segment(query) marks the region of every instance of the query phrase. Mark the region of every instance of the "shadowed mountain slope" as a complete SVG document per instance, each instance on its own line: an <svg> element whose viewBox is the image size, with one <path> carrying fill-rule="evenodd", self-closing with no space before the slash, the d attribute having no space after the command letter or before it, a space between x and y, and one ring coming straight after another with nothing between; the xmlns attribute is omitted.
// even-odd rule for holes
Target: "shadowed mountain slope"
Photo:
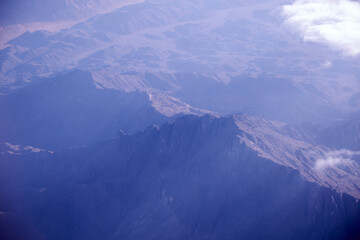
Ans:
<svg viewBox="0 0 360 240"><path fill-rule="evenodd" d="M3 152L0 163L2 196L0 220L13 226L22 226L21 230L2 229L3 236L11 235L15 237L27 236L27 239L237 239L343 239L358 237L360 223L359 178L354 172L358 172L360 166L356 162L345 171L335 167L319 170L315 168L317 159L330 149L295 140L280 133L284 125L242 115L217 118L207 115L203 117L187 116L158 127L154 126L132 135L121 135L117 138L88 147L54 153L43 152L19 155Z"/></svg>
<svg viewBox="0 0 360 240"><path fill-rule="evenodd" d="M175 99L171 99L161 96L152 101L146 92L136 92L126 93L111 89L105 89L97 88L90 73L82 71L74 71L67 74L56 76L49 79L42 80L33 85L27 86L6 95L0 95L0 141L51 149L55 149L85 145L116 136L117 131L134 132L142 129L151 124L159 124L167 121L176 115L194 112L202 113L201 111L193 109L189 106Z"/></svg>

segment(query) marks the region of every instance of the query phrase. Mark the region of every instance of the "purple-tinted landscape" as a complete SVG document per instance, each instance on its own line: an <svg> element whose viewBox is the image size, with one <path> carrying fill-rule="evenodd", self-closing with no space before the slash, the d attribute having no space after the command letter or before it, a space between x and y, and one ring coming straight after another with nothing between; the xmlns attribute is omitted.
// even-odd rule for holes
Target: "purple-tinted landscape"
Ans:
<svg viewBox="0 0 360 240"><path fill-rule="evenodd" d="M360 2L351 0L63 0L3 0L0 6L0 239L9 240L84 240L135 240L152 239L156 240L299 239L360 239Z"/></svg>

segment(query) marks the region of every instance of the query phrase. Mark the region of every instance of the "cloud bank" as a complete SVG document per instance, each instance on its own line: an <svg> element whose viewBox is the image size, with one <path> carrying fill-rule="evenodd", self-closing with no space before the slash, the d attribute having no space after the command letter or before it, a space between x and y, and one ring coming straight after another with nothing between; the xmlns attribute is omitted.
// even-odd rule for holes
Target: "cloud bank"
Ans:
<svg viewBox="0 0 360 240"><path fill-rule="evenodd" d="M333 151L326 154L325 155L324 157L317 160L315 166L316 169L321 169L335 167L341 165L345 165L350 164L353 160L351 159L355 156L360 155L360 151L353 151L347 150L343 150Z"/></svg>
<svg viewBox="0 0 360 240"><path fill-rule="evenodd" d="M302 34L304 41L320 43L325 44L336 50L340 51L346 55L352 56L356 56L360 54L360 1L342 0L296 0L293 4L283 6L283 13L286 19L284 23L297 30Z"/></svg>

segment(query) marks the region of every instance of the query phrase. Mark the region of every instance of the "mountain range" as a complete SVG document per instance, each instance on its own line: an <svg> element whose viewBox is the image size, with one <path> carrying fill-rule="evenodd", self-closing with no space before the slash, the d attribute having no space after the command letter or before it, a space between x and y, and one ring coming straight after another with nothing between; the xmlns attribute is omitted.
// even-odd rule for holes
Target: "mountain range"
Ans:
<svg viewBox="0 0 360 240"><path fill-rule="evenodd" d="M42 150L27 152L9 145L12 152L3 152L1 164L1 194L8 197L1 204L2 213L1 217L2 225L11 224L12 228L5 236L31 239L246 239L355 239L359 236L360 210L358 199L360 195L359 158L335 166L317 167L319 159L328 155L333 149L293 139L283 133L285 126L277 122L271 122L244 115L221 117L206 115L202 117L186 116L158 127L155 125L133 135L121 134L112 140L106 141L90 146L55 153Z"/></svg>
<svg viewBox="0 0 360 240"><path fill-rule="evenodd" d="M132 92L126 93L110 89L101 89L97 88L90 73L78 70L48 79L39 80L36 84L30 85L8 94L0 96L0 115L4 117L0 118L0 141L33 146L49 149L61 149L69 147L77 147L93 143L97 141L109 139L117 135L120 130L130 133L140 130L151 124L159 124L185 114L203 114L207 111L193 108L177 99L149 92Z"/></svg>
<svg viewBox="0 0 360 240"><path fill-rule="evenodd" d="M12 240L69 239L208 239L360 239L360 57L341 55L327 46L306 41L284 21L283 7L300 1L280 0L237 1L233 0L128 0L101 0L9 1L1 3L0 14L0 239Z"/></svg>
<svg viewBox="0 0 360 240"><path fill-rule="evenodd" d="M225 114L243 112L268 119L296 123L311 121L322 123L332 119L347 119L349 115L359 111L359 74L358 67L359 59L342 57L326 48L304 43L296 35L291 35L286 27L278 28L282 23L279 1L261 1L257 3L226 1L219 6L217 1L147 1L123 7L107 13L97 15L56 32L42 31L28 32L7 42L0 51L1 79L1 90L5 93L35 81L39 77L47 77L73 69L79 69L90 72L97 86L127 92L139 91L144 92L149 90L174 97L194 107Z"/></svg>

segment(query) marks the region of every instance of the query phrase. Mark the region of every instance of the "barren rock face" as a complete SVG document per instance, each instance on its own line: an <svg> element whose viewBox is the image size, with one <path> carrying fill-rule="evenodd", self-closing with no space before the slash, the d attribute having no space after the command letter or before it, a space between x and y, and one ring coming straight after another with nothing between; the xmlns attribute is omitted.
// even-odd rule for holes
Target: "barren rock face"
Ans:
<svg viewBox="0 0 360 240"><path fill-rule="evenodd" d="M203 117L187 116L158 127L151 127L133 135L121 135L116 139L91 146L57 153L45 153L18 155L4 153L1 160L2 195L7 196L1 206L3 210L2 220L12 219L17 224L23 224L28 227L17 233L51 239L56 236L71 239L103 239L157 239L161 238L174 239L252 239L256 238L277 239L341 239L358 234L360 206L357 200L359 196L359 176L345 173L336 168L315 170L315 162L327 148L308 144L279 133L281 124L241 115L220 118L207 115ZM308 154L312 148L312 157ZM5 234L16 234L9 231Z"/></svg>
<svg viewBox="0 0 360 240"><path fill-rule="evenodd" d="M88 240L189 239L200 240L307 239L360 239L360 74L359 15L360 5L357 1L305 0L15 0L0 1L0 239Z"/></svg>

